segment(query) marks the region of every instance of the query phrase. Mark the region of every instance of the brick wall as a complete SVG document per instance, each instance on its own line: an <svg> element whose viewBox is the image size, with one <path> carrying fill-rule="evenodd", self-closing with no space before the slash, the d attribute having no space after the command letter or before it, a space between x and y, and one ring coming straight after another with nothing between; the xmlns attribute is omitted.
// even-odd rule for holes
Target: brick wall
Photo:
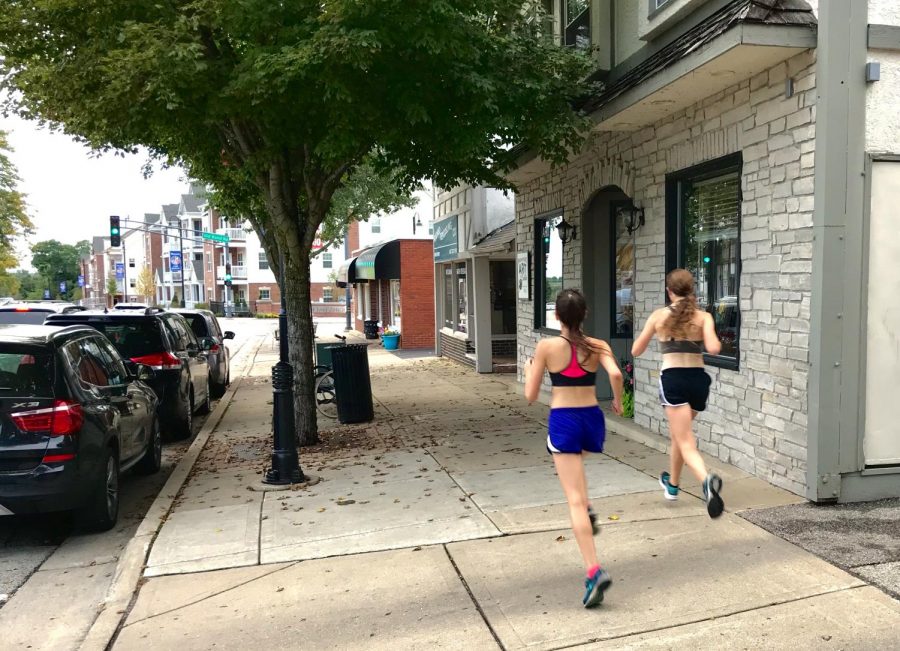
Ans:
<svg viewBox="0 0 900 651"><path fill-rule="evenodd" d="M440 334L441 340L441 356L448 358L471 367L475 368L476 364L474 359L468 356L468 354L474 354L475 350L471 342L462 339L443 332Z"/></svg>
<svg viewBox="0 0 900 651"><path fill-rule="evenodd" d="M806 486L807 398L812 262L815 124L815 52L806 52L636 132L597 133L577 159L519 187L516 199L518 251L532 250L534 217L562 207L569 222L581 227L582 214L597 190L617 185L646 211L646 224L636 235L635 317L639 328L660 304L665 270L665 175L736 152L743 153L741 237L742 270L740 280L741 338L740 371L707 368L713 379L710 407L695 424L701 449L783 488L803 495ZM636 423L666 437L665 416L658 403L657 388L660 359L655 346L636 362ZM533 330L533 302L518 303L520 378L522 361L532 356L540 335ZM565 247L564 277L567 287L583 284L581 245ZM785 98L785 79L794 78L795 95Z"/></svg>
<svg viewBox="0 0 900 651"><path fill-rule="evenodd" d="M255 309L256 313L278 314L280 311L280 290L277 283L249 283L247 289L247 295L248 301L253 305L255 301ZM260 289L269 288L270 301L260 300Z"/></svg>
<svg viewBox="0 0 900 651"><path fill-rule="evenodd" d="M431 240L402 240L400 244L401 265L400 296L402 332L401 347L408 349L431 349L435 348L434 329L435 320L433 244Z"/></svg>

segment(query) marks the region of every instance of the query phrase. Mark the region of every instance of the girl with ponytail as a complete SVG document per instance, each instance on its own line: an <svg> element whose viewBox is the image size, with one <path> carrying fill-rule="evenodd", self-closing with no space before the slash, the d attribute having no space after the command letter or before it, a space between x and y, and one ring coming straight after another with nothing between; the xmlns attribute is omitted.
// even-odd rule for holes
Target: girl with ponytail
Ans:
<svg viewBox="0 0 900 651"><path fill-rule="evenodd" d="M675 269L666 276L666 287L670 304L652 313L641 334L633 343L632 354L636 357L645 352L655 334L663 360L659 383L659 397L668 418L671 440L670 469L659 476L666 500L678 499L680 477L683 465L687 464L702 485L708 513L713 518L719 517L725 508L721 497L722 479L716 474L707 472L704 461L698 451L692 429L693 419L706 408L711 381L704 368L703 352L716 355L722 350L712 316L698 307L694 291L694 276L686 269Z"/></svg>
<svg viewBox="0 0 900 651"><path fill-rule="evenodd" d="M582 602L587 609L603 601L604 593L612 582L607 572L600 567L593 537L598 531L596 519L589 501L582 455L587 452L602 453L605 437L605 420L596 397L596 375L601 366L607 373L614 392L613 409L620 416L622 412L623 377L610 347L605 341L587 337L581 329L587 313L586 301L579 290L567 289L559 293L556 303L556 314L561 326L560 336L541 340L537 346L534 359L527 363L525 369L525 395L530 404L537 401L545 371L550 374L552 393L547 450L552 454L557 473L568 502L572 526L586 569L585 592Z"/></svg>

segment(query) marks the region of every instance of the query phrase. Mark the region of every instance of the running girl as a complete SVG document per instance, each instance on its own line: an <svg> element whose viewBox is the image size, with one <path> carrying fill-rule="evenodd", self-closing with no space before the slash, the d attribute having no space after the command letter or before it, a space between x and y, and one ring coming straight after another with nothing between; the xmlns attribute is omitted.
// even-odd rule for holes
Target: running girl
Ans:
<svg viewBox="0 0 900 651"><path fill-rule="evenodd" d="M602 453L605 437L605 420L597 402L595 385L597 372L601 365L608 374L614 393L613 410L620 415L623 386L622 374L607 342L586 337L581 329L587 312L585 299L578 290L563 290L556 299L556 315L561 324L561 336L539 341L534 358L525 367L525 397L531 404L537 400L545 370L549 372L552 386L552 395L547 450L552 454L557 473L569 506L573 532L582 555L586 571L584 606L588 608L598 605L612 582L608 573L600 567L593 538L597 531L596 518L590 505L582 455L587 452Z"/></svg>
<svg viewBox="0 0 900 651"><path fill-rule="evenodd" d="M658 338L660 351L663 357L659 390L660 400L665 409L669 425L671 439L670 470L661 474L660 481L666 499L677 500L682 467L686 463L700 482L710 518L718 518L725 508L721 498L722 480L718 475L708 472L702 457L698 451L692 429L693 419L706 408L711 379L704 369L703 353L718 354L722 347L716 334L712 316L698 308L695 296L693 275L685 269L675 269L666 276L666 284L670 305L653 312L640 335L633 344L632 354L636 357L644 353L654 335Z"/></svg>

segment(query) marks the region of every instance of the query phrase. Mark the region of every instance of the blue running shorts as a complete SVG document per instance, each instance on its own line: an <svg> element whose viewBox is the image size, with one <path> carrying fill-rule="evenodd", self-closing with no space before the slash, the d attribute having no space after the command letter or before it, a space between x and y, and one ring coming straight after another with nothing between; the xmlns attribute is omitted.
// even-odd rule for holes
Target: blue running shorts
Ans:
<svg viewBox="0 0 900 651"><path fill-rule="evenodd" d="M549 432L547 440L547 449L551 454L558 453L566 453L579 454L585 451L596 453L602 452L605 440L605 419L602 410L597 406L572 408L551 408L549 419Z"/></svg>

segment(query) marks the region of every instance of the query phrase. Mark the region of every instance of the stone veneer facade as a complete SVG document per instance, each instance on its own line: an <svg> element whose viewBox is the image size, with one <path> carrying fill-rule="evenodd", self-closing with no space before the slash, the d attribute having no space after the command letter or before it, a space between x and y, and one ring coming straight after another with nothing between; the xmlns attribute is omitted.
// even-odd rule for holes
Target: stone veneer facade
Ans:
<svg viewBox="0 0 900 651"><path fill-rule="evenodd" d="M713 380L709 409L695 422L701 450L779 486L802 495L806 490L807 398L812 263L815 121L815 53L810 50L654 124L632 132L595 133L584 152L567 164L520 186L516 197L517 251L532 251L534 242L533 225L535 217L563 208L566 220L580 227L583 213L597 190L616 185L646 211L646 223L636 234L635 327L641 329L651 311L661 305L666 264L665 212L666 175L740 151L743 156L742 185L740 305L741 315L739 371L708 367ZM659 356L655 344L636 363L635 424L667 437L666 419L658 401ZM534 329L534 303L518 302L518 347L520 370L543 335ZM581 240L565 248L564 285L577 288L583 284ZM794 79L794 95L786 98L786 78Z"/></svg>

